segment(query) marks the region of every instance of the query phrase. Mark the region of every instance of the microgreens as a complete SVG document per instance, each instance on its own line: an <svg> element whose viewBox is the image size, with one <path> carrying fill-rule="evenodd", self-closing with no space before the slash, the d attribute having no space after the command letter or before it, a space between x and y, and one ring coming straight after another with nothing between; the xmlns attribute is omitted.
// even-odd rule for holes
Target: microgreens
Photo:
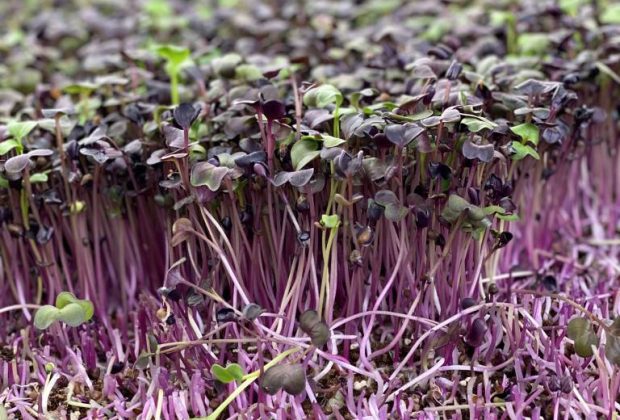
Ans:
<svg viewBox="0 0 620 420"><path fill-rule="evenodd" d="M139 2L0 2L0 89L0 418L112 417L195 418L497 418L610 418L619 410L620 328L618 281L620 184L618 180L620 62L618 58L619 8L608 0L412 2L393 0L318 2L144 0Z"/></svg>

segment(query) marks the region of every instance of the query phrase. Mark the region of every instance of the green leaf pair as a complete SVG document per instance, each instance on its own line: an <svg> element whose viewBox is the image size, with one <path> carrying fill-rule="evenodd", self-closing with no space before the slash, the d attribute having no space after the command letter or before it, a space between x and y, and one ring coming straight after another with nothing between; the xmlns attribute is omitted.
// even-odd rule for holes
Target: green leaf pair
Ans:
<svg viewBox="0 0 620 420"><path fill-rule="evenodd" d="M230 383L234 381L242 381L244 375L244 371L240 365L236 363L232 363L224 367L218 364L214 364L211 368L211 372L215 379L222 383L226 384Z"/></svg>
<svg viewBox="0 0 620 420"><path fill-rule="evenodd" d="M339 224L339 218L337 214L328 215L324 214L323 214L321 218L321 224L327 228L332 229L336 228Z"/></svg>
<svg viewBox="0 0 620 420"><path fill-rule="evenodd" d="M523 33L518 36L517 44L519 52L523 55L536 56L544 55L548 50L550 42L550 37L545 33Z"/></svg>
<svg viewBox="0 0 620 420"><path fill-rule="evenodd" d="M454 223L463 214L465 223L469 224L476 229L481 228L486 228L491 225L491 221L486 217L487 213L481 208L470 203L461 197L455 194L450 195L446 206L443 210L441 216L450 223Z"/></svg>
<svg viewBox="0 0 620 420"><path fill-rule="evenodd" d="M306 106L318 108L324 108L330 104L334 104L338 107L343 103L343 94L334 86L329 84L325 84L311 89L306 92L304 96L303 101Z"/></svg>
<svg viewBox="0 0 620 420"><path fill-rule="evenodd" d="M518 214L514 213L507 213L505 209L500 206L496 205L493 205L482 208L486 215L493 215L501 220L510 221L515 221L519 220Z"/></svg>
<svg viewBox="0 0 620 420"><path fill-rule="evenodd" d="M45 305L38 309L35 315L34 324L37 329L43 330L47 328L56 321L61 321L72 327L76 327L90 320L94 313L94 305L88 300L77 299L74 295L69 292L61 292L56 299L55 306L49 305Z"/></svg>
<svg viewBox="0 0 620 420"><path fill-rule="evenodd" d="M26 121L22 122L18 121L12 121L7 124L7 129L10 135L16 140L20 142L25 137L37 126L37 121Z"/></svg>
<svg viewBox="0 0 620 420"><path fill-rule="evenodd" d="M19 148L20 144L17 140L13 139L9 139L0 143L0 156L5 154L15 148Z"/></svg>
<svg viewBox="0 0 620 420"><path fill-rule="evenodd" d="M531 123L524 123L510 128L510 130L521 138L521 142L524 144L528 142L538 146L539 141L539 134L540 130L537 126Z"/></svg>
<svg viewBox="0 0 620 420"><path fill-rule="evenodd" d="M466 125L470 132L478 132L484 129L492 130L498 125L485 118L481 117L466 117L461 120L460 123Z"/></svg>
<svg viewBox="0 0 620 420"><path fill-rule="evenodd" d="M520 142L515 141L511 142L510 147L513 153L511 157L514 160L521 160L529 155L537 160L541 159L538 153L529 143L530 143L534 146L538 146L540 135L540 131L538 127L531 123L524 123L510 128L510 130L521 138Z"/></svg>
<svg viewBox="0 0 620 420"><path fill-rule="evenodd" d="M309 138L305 138L300 140L295 143L291 149L291 159L293 166L296 170L300 170L313 160L320 155L320 145L318 141Z"/></svg>
<svg viewBox="0 0 620 420"><path fill-rule="evenodd" d="M214 58L211 63L214 73L219 76L225 78L234 78L237 74L237 69L242 64L243 58L239 55L235 53L230 53L220 57ZM241 76L243 72L243 68L239 69L239 76ZM251 75L251 74L246 74L246 76ZM263 75L261 74L259 78Z"/></svg>
<svg viewBox="0 0 620 420"><path fill-rule="evenodd" d="M11 138L0 143L0 156L6 154L13 149L17 149L18 154L21 154L23 150L22 141L37 125L37 121L20 121L12 120L7 125L7 130Z"/></svg>
<svg viewBox="0 0 620 420"><path fill-rule="evenodd" d="M606 6L601 14L601 22L608 24L620 24L620 4L610 4L613 2L608 2L611 3Z"/></svg>
<svg viewBox="0 0 620 420"><path fill-rule="evenodd" d="M153 49L159 56L167 61L167 66L166 70L170 73L177 73L181 68L189 59L191 54L189 49L187 48L169 44L164 45L158 45Z"/></svg>
<svg viewBox="0 0 620 420"><path fill-rule="evenodd" d="M541 158L535 149L528 145L525 145L514 140L510 145L513 153L511 157L514 160L520 160L524 159L528 155L533 157L534 159L538 160Z"/></svg>
<svg viewBox="0 0 620 420"><path fill-rule="evenodd" d="M591 357L593 354L592 346L598 346L599 339L594 330L590 322L587 318L574 318L568 323L567 330L567 336L574 341L575 352L582 357Z"/></svg>
<svg viewBox="0 0 620 420"><path fill-rule="evenodd" d="M208 162L204 161L203 162L199 162L193 166L190 177L190 184L195 187L205 186L212 191L217 191L220 187L225 177L230 171L226 166L216 166Z"/></svg>

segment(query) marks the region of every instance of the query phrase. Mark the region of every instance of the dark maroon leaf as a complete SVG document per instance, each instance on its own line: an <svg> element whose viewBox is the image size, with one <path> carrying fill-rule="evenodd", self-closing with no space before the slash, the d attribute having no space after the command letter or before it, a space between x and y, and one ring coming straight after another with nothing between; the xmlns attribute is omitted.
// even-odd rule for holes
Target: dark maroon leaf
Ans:
<svg viewBox="0 0 620 420"><path fill-rule="evenodd" d="M424 128L423 128L416 124L412 123L407 123L402 125L396 124L388 125L385 129L385 134L388 140L397 146L401 148L405 147L420 135L424 132Z"/></svg>
<svg viewBox="0 0 620 420"><path fill-rule="evenodd" d="M451 179L452 170L448 166L442 163L438 162L429 162L429 172L432 178L440 177L445 180Z"/></svg>
<svg viewBox="0 0 620 420"><path fill-rule="evenodd" d="M182 103L175 108L173 112L173 116L176 123L184 130L188 130L191 126L198 116L201 110L197 107L190 103Z"/></svg>
<svg viewBox="0 0 620 420"><path fill-rule="evenodd" d="M161 157L165 155L167 150L163 149L159 149L154 151L146 161L147 166L148 165L155 165L159 163L161 163Z"/></svg>
<svg viewBox="0 0 620 420"><path fill-rule="evenodd" d="M478 347L483 343L486 333L488 329L485 321L481 318L476 318L471 324L469 328L465 337L466 342L473 347Z"/></svg>
<svg viewBox="0 0 620 420"><path fill-rule="evenodd" d="M236 319L236 315L233 309L229 308L222 308L217 311L216 316L216 321L219 323L223 323L233 321L237 320Z"/></svg>
<svg viewBox="0 0 620 420"><path fill-rule="evenodd" d="M489 162L493 159L494 153L494 148L492 144L487 144L483 145L475 143L469 138L463 143L462 149L463 155L468 159L478 159L483 162Z"/></svg>
<svg viewBox="0 0 620 420"><path fill-rule="evenodd" d="M368 201L368 205L367 216L370 222L375 222L379 220L383 214L386 207L379 204L374 200L373 199L369 199Z"/></svg>
<svg viewBox="0 0 620 420"><path fill-rule="evenodd" d="M315 128L319 127L323 123L329 121L333 119L332 113L325 109L310 109L305 113L303 121L311 128ZM343 127L343 133L344 131L344 125Z"/></svg>
<svg viewBox="0 0 620 420"><path fill-rule="evenodd" d="M273 180L273 184L278 187L285 184L287 182L296 187L301 187L307 184L311 179L314 172L313 168L312 168L291 172L280 172L276 174Z"/></svg>
<svg viewBox="0 0 620 420"><path fill-rule="evenodd" d="M4 163L4 168L7 173L11 173L18 174L22 171L28 166L30 162L28 154L23 154L19 155L10 158Z"/></svg>
<svg viewBox="0 0 620 420"><path fill-rule="evenodd" d="M460 75L463 68L463 66L458 62L459 61L453 60L447 70L446 73L445 77L450 80L456 80L459 76Z"/></svg>
<svg viewBox="0 0 620 420"><path fill-rule="evenodd" d="M469 297L466 297L461 300L461 304L460 305L463 310L467 309L476 305L477 303L474 299Z"/></svg>
<svg viewBox="0 0 620 420"><path fill-rule="evenodd" d="M441 123L441 118L438 116L430 116L421 120L421 124L425 127L430 128L437 126Z"/></svg>
<svg viewBox="0 0 620 420"><path fill-rule="evenodd" d="M267 157L266 152L262 151L255 151L237 158L235 160L236 165L242 168L247 168L251 166L255 163L261 162L265 162Z"/></svg>
<svg viewBox="0 0 620 420"><path fill-rule="evenodd" d="M557 281L554 275L546 275L541 279L541 283L546 290L553 292L557 291Z"/></svg>
<svg viewBox="0 0 620 420"><path fill-rule="evenodd" d="M185 147L185 143L183 130L176 128L171 125L166 125L163 129L166 142L167 146L173 149L182 149Z"/></svg>
<svg viewBox="0 0 620 420"><path fill-rule="evenodd" d="M281 101L275 100L270 100L262 103L262 111L265 116L268 120L277 120L285 117L286 113L285 105Z"/></svg>

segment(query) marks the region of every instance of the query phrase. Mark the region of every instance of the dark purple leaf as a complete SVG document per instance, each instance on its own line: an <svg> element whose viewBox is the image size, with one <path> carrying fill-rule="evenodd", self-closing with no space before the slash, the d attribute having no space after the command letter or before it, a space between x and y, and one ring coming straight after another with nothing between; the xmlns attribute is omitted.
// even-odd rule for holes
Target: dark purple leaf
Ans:
<svg viewBox="0 0 620 420"><path fill-rule="evenodd" d="M285 105L281 101L275 100L270 100L262 103L262 111L266 118L271 121L280 119L286 116L286 112Z"/></svg>
<svg viewBox="0 0 620 420"><path fill-rule="evenodd" d="M441 118L438 116L430 116L421 120L421 124L425 127L430 128L437 126L441 123Z"/></svg>
<svg viewBox="0 0 620 420"><path fill-rule="evenodd" d="M421 127L416 124L412 123L401 124L394 124L386 126L384 131L386 136L388 140L400 148L404 148L416 138L424 132L424 128Z"/></svg>
<svg viewBox="0 0 620 420"><path fill-rule="evenodd" d="M452 172L451 168L443 163L437 162L430 162L428 166L431 177L434 178L440 177L445 180L450 179Z"/></svg>
<svg viewBox="0 0 620 420"><path fill-rule="evenodd" d="M523 94L530 96L538 95L550 92L555 88L560 85L558 82L545 82L533 79L529 79L513 87L515 92Z"/></svg>
<svg viewBox="0 0 620 420"><path fill-rule="evenodd" d="M369 198L368 202L368 206L367 215L369 221L374 223L378 221L383 215L384 214L385 206L383 206L379 204L374 200Z"/></svg>
<svg viewBox="0 0 620 420"><path fill-rule="evenodd" d="M506 246L513 238L513 234L511 232L505 231L498 234L496 240L495 248L502 248Z"/></svg>
<svg viewBox="0 0 620 420"><path fill-rule="evenodd" d="M56 108L42 109L41 111L44 117L47 118L54 118L60 115L71 115L75 114L75 109L72 107L66 107L62 108Z"/></svg>
<svg viewBox="0 0 620 420"><path fill-rule="evenodd" d="M494 148L492 144L487 144L483 145L475 143L469 138L463 143L462 149L463 155L468 159L478 159L483 162L489 162L493 159L494 153Z"/></svg>
<svg viewBox="0 0 620 420"><path fill-rule="evenodd" d="M238 166L242 168L248 168L254 164L259 162L264 163L267 157L266 152L262 151L256 151L236 158L234 162Z"/></svg>
<svg viewBox="0 0 620 420"><path fill-rule="evenodd" d="M557 290L557 281L554 275L546 275L541 279L541 283L545 289L551 292L556 292Z"/></svg>
<svg viewBox="0 0 620 420"><path fill-rule="evenodd" d="M167 125L163 128L166 145L173 149L182 149L185 147L185 143L183 130L176 128L171 125Z"/></svg>
<svg viewBox="0 0 620 420"><path fill-rule="evenodd" d="M292 185L296 187L301 187L305 185L309 182L314 172L313 167L308 169L291 172L280 172L276 174L273 180L273 184L278 187L288 182Z"/></svg>
<svg viewBox="0 0 620 420"><path fill-rule="evenodd" d="M197 107L190 103L182 103L175 108L173 112L173 116L176 123L184 130L188 130L192 124L198 116L201 111L201 109Z"/></svg>
<svg viewBox="0 0 620 420"><path fill-rule="evenodd" d="M325 109L309 109L305 114L303 119L304 123L311 128L315 128L319 126L323 123L329 121L333 119L332 113ZM344 133L344 126L343 131Z"/></svg>
<svg viewBox="0 0 620 420"><path fill-rule="evenodd" d="M476 318L471 324L465 337L466 342L473 347L478 347L483 343L486 333L488 329L485 321L481 318Z"/></svg>
<svg viewBox="0 0 620 420"><path fill-rule="evenodd" d="M466 297L462 299L460 305L462 310L465 310L476 305L477 303L474 299L469 297Z"/></svg>
<svg viewBox="0 0 620 420"><path fill-rule="evenodd" d="M10 158L5 162L4 167L6 172L9 173L18 174L22 171L28 166L30 162L29 158L27 154L21 154L23 155L18 155Z"/></svg>
<svg viewBox="0 0 620 420"><path fill-rule="evenodd" d="M155 165L159 163L161 163L161 157L165 155L167 151L164 149L159 149L154 151L146 161L147 166L148 165Z"/></svg>
<svg viewBox="0 0 620 420"><path fill-rule="evenodd" d="M236 315L233 309L229 308L222 308L217 311L216 316L216 320L218 323L222 323L234 321L236 320Z"/></svg>
<svg viewBox="0 0 620 420"><path fill-rule="evenodd" d="M440 117L441 122L446 123L452 123L460 121L461 117L460 113L457 109L453 108L446 108L442 113ZM433 117L428 117L431 118Z"/></svg>
<svg viewBox="0 0 620 420"><path fill-rule="evenodd" d="M346 140L351 138L356 130L361 126L364 121L362 114L350 114L343 117L341 121L341 128L342 134Z"/></svg>
<svg viewBox="0 0 620 420"><path fill-rule="evenodd" d="M463 66L457 61L453 60L450 65L446 71L446 73L445 77L450 80L456 80L459 76L463 70Z"/></svg>
<svg viewBox="0 0 620 420"><path fill-rule="evenodd" d="M551 144L561 143L563 140L567 139L568 133L568 129L564 123L560 123L556 126L550 127L545 128L542 133L542 137L546 143Z"/></svg>
<svg viewBox="0 0 620 420"><path fill-rule="evenodd" d="M573 387L573 382L570 376L563 376L560 380L560 384L559 388L562 393L568 394L572 391Z"/></svg>

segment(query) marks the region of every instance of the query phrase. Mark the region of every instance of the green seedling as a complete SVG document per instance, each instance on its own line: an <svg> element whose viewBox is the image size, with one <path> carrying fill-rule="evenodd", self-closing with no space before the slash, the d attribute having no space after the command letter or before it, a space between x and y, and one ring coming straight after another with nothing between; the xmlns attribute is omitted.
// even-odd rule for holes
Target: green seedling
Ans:
<svg viewBox="0 0 620 420"><path fill-rule="evenodd" d="M35 315L34 324L37 329L44 330L50 327L56 321L61 321L72 327L76 327L90 320L94 313L94 307L91 301L87 300L77 299L71 292L61 292L56 299L55 305L45 305L38 309Z"/></svg>
<svg viewBox="0 0 620 420"><path fill-rule="evenodd" d="M172 103L174 105L178 105L180 101L179 100L178 82L180 73L183 67L190 63L190 58L191 54L188 48L178 46L170 44L158 45L154 49L157 54L166 61L165 70L170 78L170 91Z"/></svg>

